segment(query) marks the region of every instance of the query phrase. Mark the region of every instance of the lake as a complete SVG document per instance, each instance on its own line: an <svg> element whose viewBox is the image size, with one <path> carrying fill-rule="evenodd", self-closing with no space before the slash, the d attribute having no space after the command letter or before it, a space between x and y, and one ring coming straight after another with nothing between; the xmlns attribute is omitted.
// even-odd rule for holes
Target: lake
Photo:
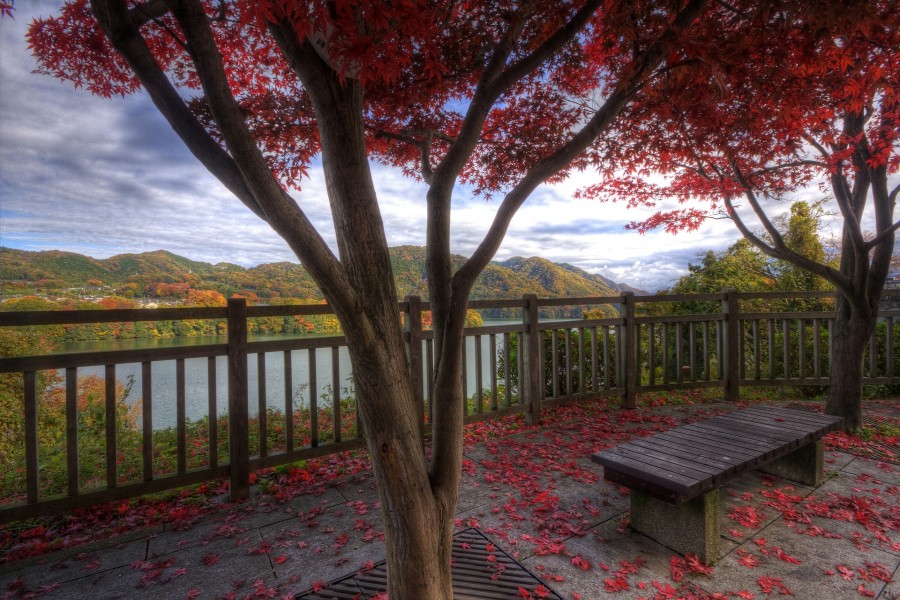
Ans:
<svg viewBox="0 0 900 600"><path fill-rule="evenodd" d="M54 351L60 353L111 351L226 343L226 336L198 336L194 337L108 340L63 343ZM176 361L153 361L152 379L153 429L162 429L176 426ZM208 414L207 358L185 359L185 379L186 413L188 419L200 419ZM284 410L284 358L282 352L266 353L266 406ZM291 351L293 399L295 407L309 406L309 362L307 350ZM315 350L316 376L316 396L330 395L332 384L332 353L330 348ZM131 378L133 386L129 401L136 402L140 399L142 386L141 363L116 365L116 378L125 384ZM227 414L227 357L221 356L216 359L216 386L217 408L220 416ZM251 417L258 412L258 377L256 356L252 355L248 363L249 410ZM347 347L340 347L338 352L340 376L339 385L343 390L352 388L352 369ZM467 338L467 395L472 396L476 390L475 371L475 337ZM483 387L490 386L490 336L481 336ZM104 376L104 366L78 368L79 377L90 375ZM293 335L278 335L256 336L250 335L250 342L287 339L300 337ZM485 325L497 325L520 322L516 320L485 320ZM502 348L502 336L498 336L497 347Z"/></svg>

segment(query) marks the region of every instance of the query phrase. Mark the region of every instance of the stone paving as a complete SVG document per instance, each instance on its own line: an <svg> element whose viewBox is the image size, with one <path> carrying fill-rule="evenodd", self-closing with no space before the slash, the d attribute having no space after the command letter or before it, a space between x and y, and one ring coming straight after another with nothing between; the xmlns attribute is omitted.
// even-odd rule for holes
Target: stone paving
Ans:
<svg viewBox="0 0 900 600"><path fill-rule="evenodd" d="M458 529L476 525L490 540L544 580L547 586L567 598L713 598L762 598L789 597L814 600L873 597L882 600L900 600L900 465L865 459L841 452L826 451L826 481L815 489L752 471L723 488L722 531L723 557L708 574L694 570L670 550L627 528L628 492L602 480L602 470L583 456L572 457L581 473L594 473L601 478L569 477L556 471L547 472L545 483L559 501L552 508L576 526L554 532L565 548L559 555L528 541L538 534L528 511L500 510L501 505L523 500L515 487L486 468L498 446L482 442L466 448L467 461L458 509ZM255 501L211 515L184 531L161 525L102 542L0 567L0 597L85 598L99 599L291 597L384 559L380 515L372 476L362 473L341 479L318 495L301 495L283 504ZM814 515L800 527L771 504L786 497L816 508L820 503L849 513ZM509 440L535 439L535 432L512 435ZM661 409L685 416L693 408ZM539 465L541 457L522 457ZM742 524L733 515L747 515ZM870 519L881 519L877 528Z"/></svg>

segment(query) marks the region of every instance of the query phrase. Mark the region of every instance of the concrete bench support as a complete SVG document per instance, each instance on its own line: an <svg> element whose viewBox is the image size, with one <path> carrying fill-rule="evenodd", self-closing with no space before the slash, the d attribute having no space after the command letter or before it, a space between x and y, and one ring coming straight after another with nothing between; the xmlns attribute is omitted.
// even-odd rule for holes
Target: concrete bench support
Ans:
<svg viewBox="0 0 900 600"><path fill-rule="evenodd" d="M817 487L822 483L824 464L824 445L823 440L819 439L788 454L779 459L758 468L760 471L811 486Z"/></svg>
<svg viewBox="0 0 900 600"><path fill-rule="evenodd" d="M712 564L720 558L720 534L719 519L720 491L716 488L686 502L675 505L656 499L636 490L630 490L631 517L630 522L631 528L682 554L695 554L706 564Z"/></svg>

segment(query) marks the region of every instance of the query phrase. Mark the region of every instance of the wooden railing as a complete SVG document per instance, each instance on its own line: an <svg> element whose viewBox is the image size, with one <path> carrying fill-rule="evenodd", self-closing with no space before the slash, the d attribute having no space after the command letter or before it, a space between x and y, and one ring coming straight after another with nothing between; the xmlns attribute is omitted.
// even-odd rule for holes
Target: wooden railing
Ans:
<svg viewBox="0 0 900 600"><path fill-rule="evenodd" d="M250 341L247 325L255 318L332 314L328 305L249 306L237 298L223 308L190 308L143 310L0 312L0 327L209 319L227 324L227 338L221 343L177 347L0 358L0 376L20 392L23 428L21 439L2 441L24 445L24 492L21 498L0 498L0 522L229 477L231 497L247 497L252 471L364 446L353 390L342 395L343 382L352 381L352 373L342 371L341 354L346 353L344 337L286 337L280 340ZM521 319L467 329L462 383L468 397L465 408L467 423L522 411L529 422L539 423L541 407L585 398L620 397L623 408L634 408L637 392L720 387L726 400L738 400L740 385L828 385L832 311L742 312L741 305L789 299L831 301L832 293L747 294L728 290L719 295L638 296L628 293L611 297L472 301L469 308L480 311L517 310ZM98 487L84 490L79 475L79 367L103 368L105 477ZM42 493L39 407L42 400L41 373L61 373L65 397L65 489ZM421 314L429 305L412 296L398 305L406 327L411 373L422 404L423 432L430 424L434 354L432 332L421 327ZM119 464L126 460L118 428L117 366L140 364L140 475L135 482L120 474ZM866 383L899 385L897 310L883 311L866 360ZM206 423L202 465L189 454L187 399L187 365L194 375L205 373ZM154 405L174 406L175 466L167 472L155 466ZM606 307L605 317L544 321L541 312L564 306L575 311ZM173 362L175 367L174 393L161 398L153 386L154 372ZM659 303L689 303L703 304L708 309L691 314L663 314ZM227 399L217 389L220 375L227 379ZM268 373L279 371L278 390ZM251 366L255 366L255 387L251 390Z"/></svg>

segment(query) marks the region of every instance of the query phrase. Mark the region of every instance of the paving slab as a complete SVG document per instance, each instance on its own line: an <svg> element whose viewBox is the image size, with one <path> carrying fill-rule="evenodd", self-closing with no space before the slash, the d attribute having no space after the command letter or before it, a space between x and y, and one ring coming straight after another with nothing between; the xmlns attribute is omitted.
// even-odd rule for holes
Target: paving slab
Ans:
<svg viewBox="0 0 900 600"><path fill-rule="evenodd" d="M876 550L871 550L863 555L848 553L842 541L799 534L781 525L781 521L775 521L764 529L752 540L747 541L723 558L710 575L705 577L695 576L692 581L708 592L728 593L746 589L758 597L775 596L793 594L795 598L826 599L863 598L857 589L860 584L877 596L886 584L878 579L867 581L858 576L857 569L866 567L866 563L880 563L890 573L896 570L900 560L897 556ZM837 565L844 565L850 570L849 579L843 579Z"/></svg>

